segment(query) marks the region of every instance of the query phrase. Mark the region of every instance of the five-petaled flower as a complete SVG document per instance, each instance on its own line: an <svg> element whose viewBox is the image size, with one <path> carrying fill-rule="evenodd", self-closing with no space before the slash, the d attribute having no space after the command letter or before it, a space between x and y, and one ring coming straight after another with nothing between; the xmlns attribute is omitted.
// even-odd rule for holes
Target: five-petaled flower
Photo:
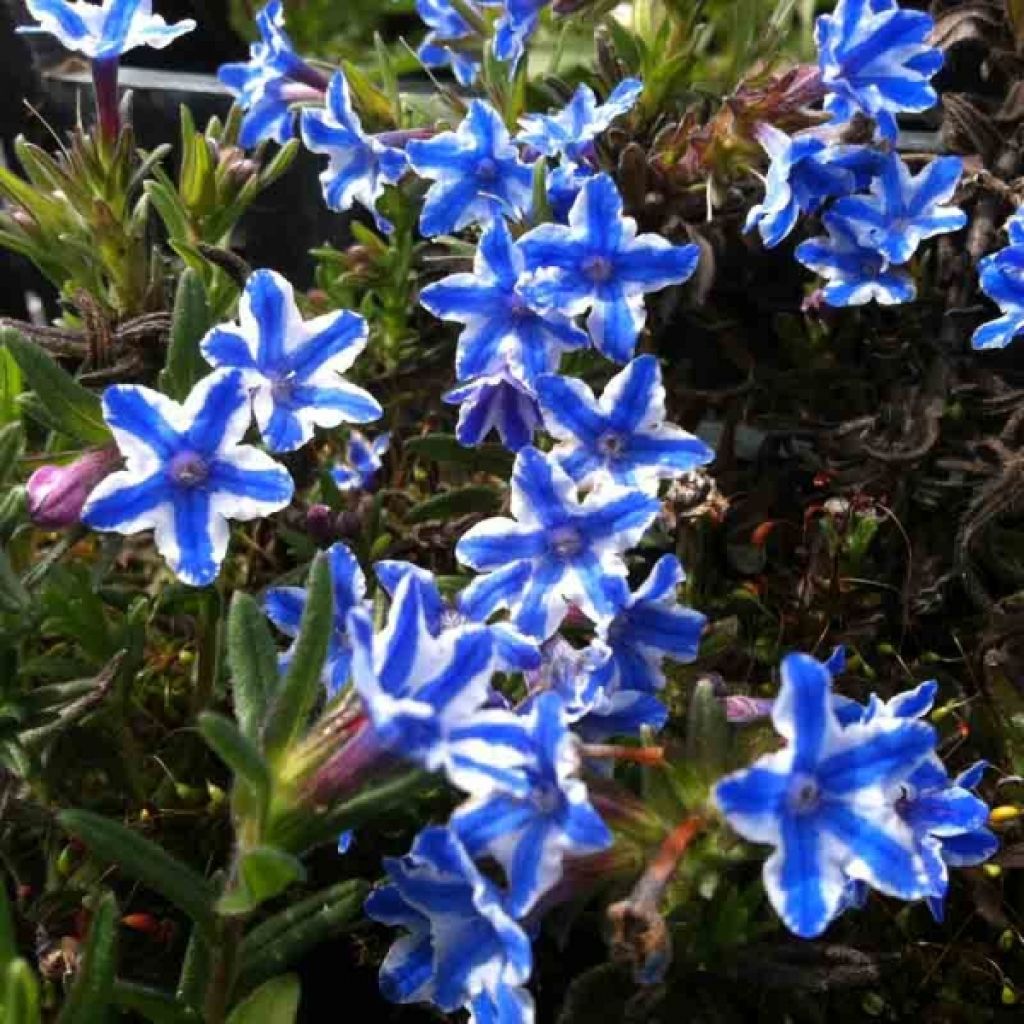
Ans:
<svg viewBox="0 0 1024 1024"><path fill-rule="evenodd" d="M163 17L152 12L152 0L104 0L99 4L53 0L26 0L27 11L40 24L19 27L18 31L24 33L43 32L53 35L67 48L97 61L112 60L139 46L146 46L161 49L197 26L194 20L187 18L168 26Z"/></svg>
<svg viewBox="0 0 1024 1024"><path fill-rule="evenodd" d="M320 101L328 84L326 76L311 66L296 53L292 42L284 30L285 17L282 0L270 0L255 18L261 40L250 45L250 61L229 63L221 66L217 77L235 96L238 103L245 112L239 137L240 144L247 149L269 138L282 144L294 135L294 103L313 100Z"/></svg>
<svg viewBox="0 0 1024 1024"><path fill-rule="evenodd" d="M972 346L979 350L1005 347L1024 330L1024 221L1018 213L1006 225L1011 244L1005 248L982 259L979 264L981 290L1000 307L1001 316L978 327L972 338Z"/></svg>
<svg viewBox="0 0 1024 1024"><path fill-rule="evenodd" d="M195 587L212 583L226 554L229 540L228 519L249 520L266 516L286 506L292 499L293 483L287 471L258 449L240 443L251 421L251 408L241 373L221 370L200 380L182 405L153 390L135 385L110 386L103 395L103 414L126 461L126 468L105 478L91 493L82 513L82 522L95 529L130 534L153 528L156 546L178 577Z"/></svg>
<svg viewBox="0 0 1024 1024"><path fill-rule="evenodd" d="M275 271L259 270L250 275L240 302L238 324L224 324L211 330L200 343L203 355L212 366L238 368L252 393L254 413L263 438L273 452L294 451L312 437L315 426L333 428L344 422L364 423L381 417L381 405L367 392L341 376L367 344L366 320L349 310L339 310L304 322L298 309L290 283Z"/></svg>
<svg viewBox="0 0 1024 1024"><path fill-rule="evenodd" d="M301 115L301 132L304 143L311 152L329 155L328 168L320 176L325 202L332 210L345 211L357 201L373 214L382 230L390 230L391 225L376 212L376 204L386 185L397 183L408 168L405 152L366 134L352 106L348 82L340 70L332 77L327 93L325 110L302 110Z"/></svg>
<svg viewBox="0 0 1024 1024"><path fill-rule="evenodd" d="M502 444L510 450L517 452L530 443L541 422L541 414L534 392L505 366L496 372L473 379L447 392L443 397L444 403L461 406L456 428L456 436L460 444L469 447L480 445L492 430L497 432Z"/></svg>
<svg viewBox="0 0 1024 1024"><path fill-rule="evenodd" d="M727 777L716 785L713 799L732 827L746 839L775 848L764 867L763 878L771 903L789 929L805 938L821 934L842 907L848 879L861 880L890 895L909 900L930 896L933 886L913 831L895 810L892 794L934 750L937 736L925 722L882 716L841 728L833 709L830 674L826 666L807 655L791 654L782 662L782 687L771 714L776 730L788 741L784 750L761 757L751 768Z"/></svg>
<svg viewBox="0 0 1024 1024"><path fill-rule="evenodd" d="M537 226L520 239L529 273L519 289L529 303L541 309L553 309L572 316L589 310L587 326L596 347L609 359L625 363L632 355L646 316L643 294L685 281L697 267L699 248L694 244L675 246L656 234L636 235L636 222L623 214L622 199L612 179L604 173L586 180L569 214L569 226L548 223Z"/></svg>
<svg viewBox="0 0 1024 1024"><path fill-rule="evenodd" d="M473 223L487 224L498 217L520 217L530 205L533 172L519 157L500 114L490 105L479 99L474 99L465 118L456 131L443 132L428 140L415 139L408 142L406 150L410 164L417 173L433 181L426 194L420 220L420 230L427 237L459 231Z"/></svg>
<svg viewBox="0 0 1024 1024"><path fill-rule="evenodd" d="M347 617L349 610L362 604L366 590L365 576L354 555L344 544L336 543L325 552L330 571L333 596L333 629L328 640L328 647L321 675L329 697L335 696L348 681L351 663L351 648L347 633ZM305 588L289 586L271 588L266 592L264 603L266 613L275 626L287 636L297 637L308 597ZM291 650L280 657L281 670L285 670L291 657Z"/></svg>
<svg viewBox="0 0 1024 1024"><path fill-rule="evenodd" d="M907 263L922 241L933 236L958 230L967 223L966 214L959 208L947 205L959 182L963 166L960 158L951 156L934 159L915 176L897 153L889 153L883 159L869 196L853 195L838 199L831 209L830 216L843 221L859 245L876 251L886 260L895 265Z"/></svg>
<svg viewBox="0 0 1024 1024"><path fill-rule="evenodd" d="M576 483L585 488L609 484L638 488L656 495L660 479L671 479L714 460L714 451L701 440L674 424L665 422L665 391L657 358L649 354L636 358L611 379L598 400L586 385L578 379L552 374L539 377L536 389L547 430L561 442L554 450L554 457Z"/></svg>
<svg viewBox="0 0 1024 1024"><path fill-rule="evenodd" d="M407 934L395 942L381 967L380 986L387 1000L400 1003L430 1001L448 1013L470 1004L481 1024L533 1024L533 1003L524 987L533 965L529 938L504 908L501 891L481 873L451 830L431 825L418 834L409 853L400 858L385 858L384 865L390 882L370 893L364 906L369 917L384 924L405 929Z"/></svg>
<svg viewBox="0 0 1024 1024"><path fill-rule="evenodd" d="M588 336L567 317L556 311L541 313L531 309L515 287L524 271L523 252L515 245L505 221L499 220L491 224L481 238L475 256L473 273L453 274L424 288L420 296L421 304L437 317L463 323L456 358L456 375L459 380L499 373L505 368L532 389L539 374L556 371L564 351L587 347Z"/></svg>
<svg viewBox="0 0 1024 1024"><path fill-rule="evenodd" d="M626 568L621 553L636 544L659 511L659 502L638 491L611 487L592 493L580 504L574 483L552 458L529 446L518 453L512 476L511 493L512 519L497 517L478 523L459 540L455 554L464 563L485 574L470 583L463 596L484 614L507 605L514 625L525 634L544 640L557 629L572 603L597 623L613 617L626 600Z"/></svg>
<svg viewBox="0 0 1024 1024"><path fill-rule="evenodd" d="M895 113L925 111L937 102L937 94L929 82L944 63L941 51L929 45L928 38L934 26L933 19L925 12L900 10L895 0L839 0L832 14L819 17L816 24L816 36L822 80L827 90L825 106L836 122L847 122L857 111L875 119L884 139L895 140L898 130Z"/></svg>
<svg viewBox="0 0 1024 1024"><path fill-rule="evenodd" d="M866 248L858 242L847 222L829 212L822 219L828 234L803 241L795 250L796 259L825 278L827 282L822 290L822 297L827 304L834 306L848 306L864 304L872 300L884 305L898 304L912 301L917 293L913 281L904 270L894 267L873 248Z"/></svg>
<svg viewBox="0 0 1024 1024"><path fill-rule="evenodd" d="M509 887L505 906L517 919L526 915L560 880L565 857L594 853L609 846L613 836L590 803L586 785L580 777L579 750L558 695L550 691L538 697L522 717L531 743L532 762L525 772L524 784L518 788L502 787L473 796L454 813L450 825L473 858L490 854L504 867Z"/></svg>
<svg viewBox="0 0 1024 1024"><path fill-rule="evenodd" d="M522 117L519 122L522 129L517 137L518 142L547 157L561 157L573 164L581 164L592 159L594 140L611 125L612 121L630 111L644 90L640 79L628 78L617 84L604 103L599 104L592 89L585 84L579 85L570 100L562 110L552 115L532 114Z"/></svg>
<svg viewBox="0 0 1024 1024"><path fill-rule="evenodd" d="M343 491L357 489L368 490L373 486L383 464L383 456L389 451L391 435L387 432L380 434L371 442L359 431L352 429L349 434L345 464L339 465L331 470L331 477L338 489Z"/></svg>

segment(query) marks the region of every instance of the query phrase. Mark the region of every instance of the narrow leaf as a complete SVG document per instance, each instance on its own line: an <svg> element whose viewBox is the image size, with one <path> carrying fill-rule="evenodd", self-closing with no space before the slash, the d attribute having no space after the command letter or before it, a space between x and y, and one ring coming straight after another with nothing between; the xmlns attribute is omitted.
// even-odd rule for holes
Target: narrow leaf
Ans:
<svg viewBox="0 0 1024 1024"><path fill-rule="evenodd" d="M4 1024L38 1024L41 1020L40 1010L39 983L31 968L25 960L20 958L11 962L6 969L6 998L3 1008L4 1014L3 1018Z"/></svg>
<svg viewBox="0 0 1024 1024"><path fill-rule="evenodd" d="M19 459L22 455L24 450L24 432L20 421L13 421L0 428L0 486L4 485L12 475ZM10 356L4 351L0 351L0 362Z"/></svg>
<svg viewBox="0 0 1024 1024"><path fill-rule="evenodd" d="M112 990L112 998L115 1005L120 1008L137 1014L154 1024L199 1024L200 1018L194 1009L179 1002L169 994L151 987L121 980L116 980Z"/></svg>
<svg viewBox="0 0 1024 1024"><path fill-rule="evenodd" d="M265 615L256 600L244 592L236 591L232 601L227 622L227 659L231 676L236 718L244 735L255 742L263 725L267 706L277 686L278 674L277 652Z"/></svg>
<svg viewBox="0 0 1024 1024"><path fill-rule="evenodd" d="M298 859L282 850L267 846L260 846L245 851L241 857L235 886L218 901L217 910L225 915L248 914L264 902L280 894L290 885L305 878L305 869Z"/></svg>
<svg viewBox="0 0 1024 1024"><path fill-rule="evenodd" d="M236 779L250 789L257 803L257 813L262 819L270 790L270 779L267 767L259 751L230 719L212 712L204 712L199 717L198 725L200 733L214 751L232 771Z"/></svg>
<svg viewBox="0 0 1024 1024"><path fill-rule="evenodd" d="M293 1024L297 1013L300 996L300 983L297 975L289 974L274 978L262 985L234 1009L228 1017L227 1024Z"/></svg>
<svg viewBox="0 0 1024 1024"><path fill-rule="evenodd" d="M171 397L180 401L185 399L197 381L210 370L200 352L199 343L210 326L210 320L205 289L200 277L192 268L186 268L179 281L175 301L169 345L165 369L161 375L161 388Z"/></svg>
<svg viewBox="0 0 1024 1024"><path fill-rule="evenodd" d="M111 1000L116 966L117 922L117 903L112 893L105 893L96 909L91 924L80 967L72 988L58 1018L58 1024L102 1024L110 1019Z"/></svg>
<svg viewBox="0 0 1024 1024"><path fill-rule="evenodd" d="M430 498L414 506L406 516L406 522L415 523L430 520L449 520L456 517L476 513L483 515L497 511L501 502L500 494L495 488L481 485L469 485L464 487L456 488Z"/></svg>

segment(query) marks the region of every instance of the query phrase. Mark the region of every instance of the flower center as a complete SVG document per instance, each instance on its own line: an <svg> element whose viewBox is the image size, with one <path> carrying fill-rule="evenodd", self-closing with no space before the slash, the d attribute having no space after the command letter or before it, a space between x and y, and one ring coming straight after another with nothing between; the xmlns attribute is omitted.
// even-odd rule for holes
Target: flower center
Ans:
<svg viewBox="0 0 1024 1024"><path fill-rule="evenodd" d="M802 815L814 812L819 806L821 795L820 788L816 779L808 775L797 775L793 779L788 792L787 804L790 811L795 814Z"/></svg>
<svg viewBox="0 0 1024 1024"><path fill-rule="evenodd" d="M626 446L626 439L621 435L613 431L610 431L598 437L597 446L598 451L608 459L616 459L624 453Z"/></svg>
<svg viewBox="0 0 1024 1024"><path fill-rule="evenodd" d="M561 794L556 786L549 784L535 786L532 795L532 800L542 815L553 815L559 808L561 804Z"/></svg>
<svg viewBox="0 0 1024 1024"><path fill-rule="evenodd" d="M287 402L293 397L297 384L293 376L289 375L273 378L271 384L271 394L274 401L278 403Z"/></svg>
<svg viewBox="0 0 1024 1024"><path fill-rule="evenodd" d="M613 269L611 261L606 257L599 255L588 257L583 263L582 268L584 276L593 282L598 283L602 283L607 281L611 278Z"/></svg>
<svg viewBox="0 0 1024 1024"><path fill-rule="evenodd" d="M582 549L583 541L581 534L574 526L562 526L551 529L548 539L549 550L558 558L565 560L577 555Z"/></svg>
<svg viewBox="0 0 1024 1024"><path fill-rule="evenodd" d="M476 175L479 181L492 181L496 179L498 174L498 166L495 160L489 157L485 157L478 162L476 169Z"/></svg>
<svg viewBox="0 0 1024 1024"><path fill-rule="evenodd" d="M209 475L210 467L206 460L196 452L188 451L182 451L173 456L169 464L169 473L173 481L180 486L187 488L197 487L206 481Z"/></svg>

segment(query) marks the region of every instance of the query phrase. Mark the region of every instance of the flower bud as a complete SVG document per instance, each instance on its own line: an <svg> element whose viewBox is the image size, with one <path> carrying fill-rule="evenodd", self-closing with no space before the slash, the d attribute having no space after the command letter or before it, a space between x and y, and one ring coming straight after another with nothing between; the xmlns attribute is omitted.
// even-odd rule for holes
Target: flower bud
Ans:
<svg viewBox="0 0 1024 1024"><path fill-rule="evenodd" d="M31 475L26 486L30 518L36 525L51 528L63 528L78 522L83 507L90 493L100 481L110 474L120 457L115 447L110 446L87 453L69 464L62 466L47 465L39 468Z"/></svg>

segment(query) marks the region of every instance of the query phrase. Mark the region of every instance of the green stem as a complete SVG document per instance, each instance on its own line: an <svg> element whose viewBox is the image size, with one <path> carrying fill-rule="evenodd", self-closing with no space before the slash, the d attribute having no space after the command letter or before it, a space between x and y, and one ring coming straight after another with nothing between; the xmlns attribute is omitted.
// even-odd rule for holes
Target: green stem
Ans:
<svg viewBox="0 0 1024 1024"><path fill-rule="evenodd" d="M197 622L197 650L195 674L194 704L196 713L206 709L211 705L219 672L221 643L220 632L223 609L223 599L218 589L210 588L205 596Z"/></svg>
<svg viewBox="0 0 1024 1024"><path fill-rule="evenodd" d="M238 915L220 919L211 973L204 1004L203 1021L207 1024L223 1024L230 1009L230 999L237 971L238 954L246 920Z"/></svg>

